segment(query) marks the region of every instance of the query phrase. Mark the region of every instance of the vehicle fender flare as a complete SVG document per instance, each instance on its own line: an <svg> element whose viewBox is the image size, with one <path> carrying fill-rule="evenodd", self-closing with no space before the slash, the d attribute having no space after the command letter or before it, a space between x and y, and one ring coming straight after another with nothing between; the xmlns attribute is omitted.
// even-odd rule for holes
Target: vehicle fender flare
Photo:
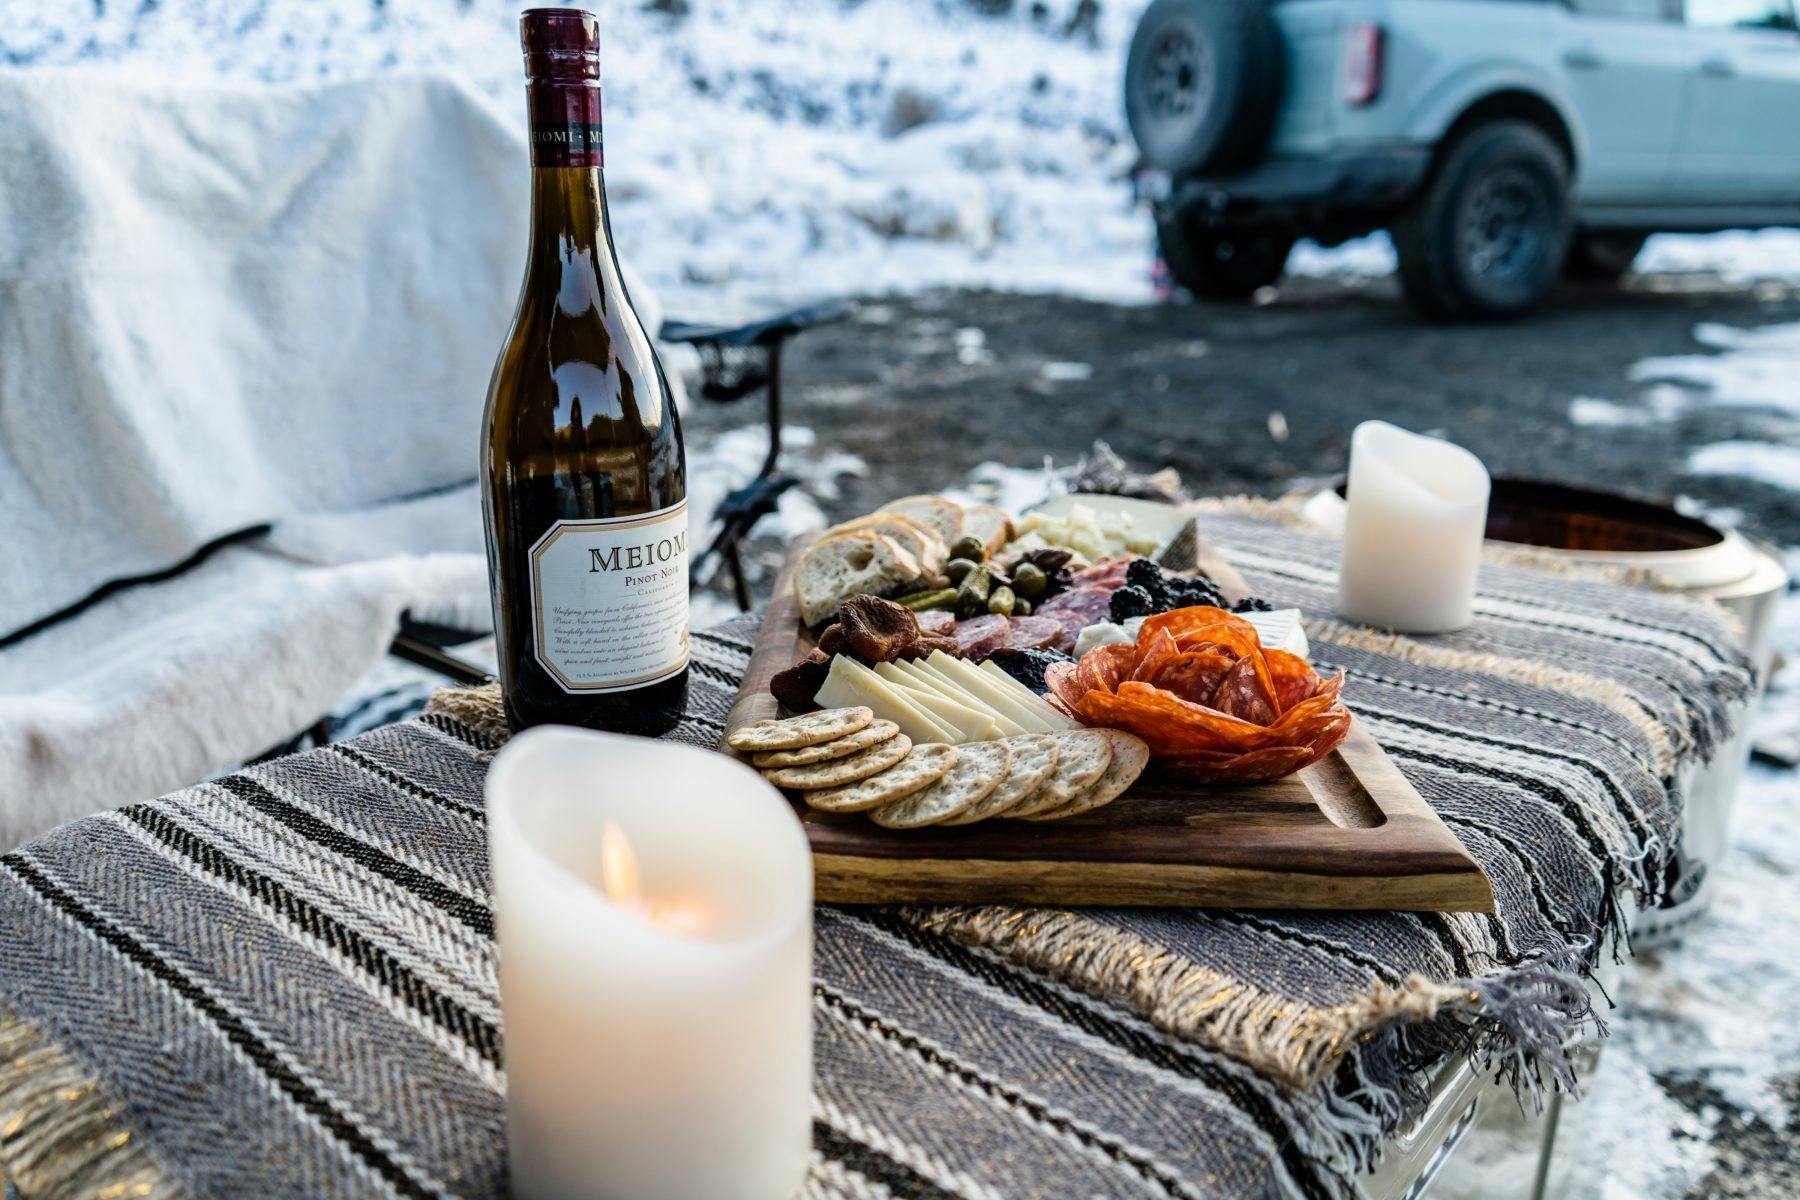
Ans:
<svg viewBox="0 0 1800 1200"><path fill-rule="evenodd" d="M1569 151L1572 178L1587 159L1588 145L1584 128L1576 116L1576 107L1568 93L1552 75L1516 61L1492 60L1470 64L1434 84L1412 107L1407 119L1407 128L1430 131L1430 140L1441 148L1446 135L1467 116L1488 108L1497 116L1553 117L1562 129L1549 131Z"/></svg>

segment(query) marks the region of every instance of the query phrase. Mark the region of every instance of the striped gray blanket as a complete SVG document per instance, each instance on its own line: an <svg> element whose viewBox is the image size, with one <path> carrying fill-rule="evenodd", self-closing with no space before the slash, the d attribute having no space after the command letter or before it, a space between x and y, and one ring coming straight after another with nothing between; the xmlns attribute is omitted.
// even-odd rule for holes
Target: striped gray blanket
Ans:
<svg viewBox="0 0 1800 1200"><path fill-rule="evenodd" d="M1677 835L1676 766L1720 742L1751 682L1727 620L1716 611L1645 590L1505 563L1484 568L1477 625L1455 636L1401 640L1329 619L1335 545L1253 505L1213 504L1203 528L1269 600L1306 607L1317 660L1350 673L1346 698L1493 878L1497 914L821 907L816 929L814 1153L809 1198L1346 1196L1447 1056L1472 1055L1525 1090L1571 1085L1566 1049L1590 1015L1580 977L1632 905L1657 901ZM0 860L0 1164L32 1197L495 1197L504 1191L503 1060L480 791L485 763L503 735L492 693L446 693L424 716L65 827ZM714 745L750 649L754 625L748 619L696 636L691 712L674 737Z"/></svg>

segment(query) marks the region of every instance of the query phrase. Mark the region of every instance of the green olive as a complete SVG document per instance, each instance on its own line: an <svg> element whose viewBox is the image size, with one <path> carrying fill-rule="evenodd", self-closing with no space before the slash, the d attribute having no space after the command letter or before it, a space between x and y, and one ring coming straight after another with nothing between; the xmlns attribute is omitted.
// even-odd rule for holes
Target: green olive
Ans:
<svg viewBox="0 0 1800 1200"><path fill-rule="evenodd" d="M1016 598L1012 588L1004 586L996 587L990 594L987 603L987 611L992 614L1004 616L1010 616L1014 614Z"/></svg>
<svg viewBox="0 0 1800 1200"><path fill-rule="evenodd" d="M967 559L978 563L984 561L986 557L985 545L981 540L971 536L964 536L955 542L950 548L950 552L953 559Z"/></svg>
<svg viewBox="0 0 1800 1200"><path fill-rule="evenodd" d="M962 557L957 557L950 560L945 567L945 573L953 583L959 583L972 571L979 565L975 560Z"/></svg>
<svg viewBox="0 0 1800 1200"><path fill-rule="evenodd" d="M1019 564L1013 572L1013 587L1017 594L1025 598L1035 597L1042 593L1048 582L1047 576L1043 570L1034 564L1027 561Z"/></svg>

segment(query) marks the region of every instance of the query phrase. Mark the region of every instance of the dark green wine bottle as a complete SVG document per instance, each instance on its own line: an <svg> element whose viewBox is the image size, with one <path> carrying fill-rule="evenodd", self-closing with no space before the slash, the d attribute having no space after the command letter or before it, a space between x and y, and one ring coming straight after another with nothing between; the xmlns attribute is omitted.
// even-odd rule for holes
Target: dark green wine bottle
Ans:
<svg viewBox="0 0 1800 1200"><path fill-rule="evenodd" d="M557 723L655 735L673 727L684 707L689 649L687 513L683 444L671 392L653 345L630 303L612 243L603 179L598 24L594 15L575 9L531 9L521 16L532 156L531 232L526 271L516 315L492 376L484 422L481 469L501 686L512 727Z"/></svg>

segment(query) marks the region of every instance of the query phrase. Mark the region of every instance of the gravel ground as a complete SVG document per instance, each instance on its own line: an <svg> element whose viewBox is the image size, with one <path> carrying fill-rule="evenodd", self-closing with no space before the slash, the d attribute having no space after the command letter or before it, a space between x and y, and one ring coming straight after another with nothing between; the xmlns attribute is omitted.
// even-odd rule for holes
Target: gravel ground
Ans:
<svg viewBox="0 0 1800 1200"><path fill-rule="evenodd" d="M1788 548L1800 547L1800 288L1765 283L1749 290L1703 274L1635 277L1624 291L1572 291L1534 319L1501 326L1433 327L1415 321L1387 279L1301 280L1248 306L1119 307L1063 298L963 292L867 302L855 320L804 335L789 358L789 420L813 436L792 458L828 518L854 515L893 495L942 487L991 462L1017 468L1070 463L1098 436L1142 469L1172 464L1197 493L1280 493L1303 480L1342 471L1353 425L1372 415L1447 436L1477 452L1495 472L1607 487L1702 509ZM1791 815L1800 777L1766 768L1751 772L1716 917L1678 950L1633 964L1596 1082L1571 1196L1619 1200L1689 1196L1800 1196L1800 1078L1790 997L1799 957L1784 907L1795 891L1800 829ZM760 418L751 404L690 406L689 442L703 446ZM1690 455L1723 442L1728 474L1693 474ZM755 560L765 572L779 555L779 539L762 539ZM1796 605L1790 604L1783 637L1796 658ZM1791 670L1781 711L1800 720ZM819 516L796 499L785 517Z"/></svg>
<svg viewBox="0 0 1800 1200"><path fill-rule="evenodd" d="M939 487L987 461L1029 467L1046 455L1066 464L1100 436L1137 466L1173 465L1198 493L1280 492L1300 478L1342 470L1353 425L1373 415L1449 437L1479 454L1495 473L1606 485L1653 498L1679 495L1744 511L1746 526L1786 545L1800 544L1800 491L1683 473L1684 456L1700 443L1779 437L1792 422L1767 412L1701 405L1671 418L1585 426L1570 423L1570 401L1585 397L1625 403L1644 390L1627 378L1643 360L1698 351L1692 330L1704 323L1751 327L1800 320L1800 287L1765 283L1752 294L1705 277L1661 276L1635 281L1627 292L1570 292L1547 314L1509 325L1433 327L1415 321L1388 280L1300 280L1256 306L1121 307L1057 297L964 292L868 302L855 320L806 333L788 354L788 421L815 430L818 449L853 452L868 464L868 474L821 503L833 518L859 513L888 496ZM690 405L689 434L695 441L759 418L752 401L732 406Z"/></svg>

